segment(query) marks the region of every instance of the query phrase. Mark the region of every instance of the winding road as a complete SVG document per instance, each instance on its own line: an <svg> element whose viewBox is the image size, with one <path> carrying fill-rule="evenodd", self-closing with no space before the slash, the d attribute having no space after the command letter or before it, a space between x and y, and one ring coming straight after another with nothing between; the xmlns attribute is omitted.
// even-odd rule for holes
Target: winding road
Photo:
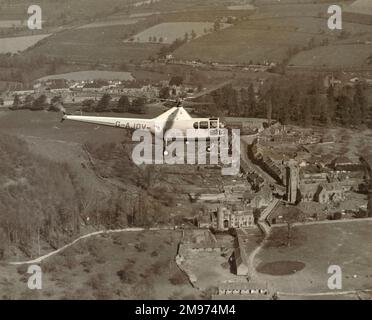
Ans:
<svg viewBox="0 0 372 320"><path fill-rule="evenodd" d="M50 257L61 252L62 251L74 245L81 240L100 235L104 234L108 234L126 232L138 232L147 230L148 231L172 230L174 229L169 227L165 227L163 228L151 228L147 229L143 228L129 228L110 230L103 230L89 233L85 235L81 236L73 241L58 249L49 253L32 260L16 262L10 262L7 264L12 265L38 264Z"/></svg>

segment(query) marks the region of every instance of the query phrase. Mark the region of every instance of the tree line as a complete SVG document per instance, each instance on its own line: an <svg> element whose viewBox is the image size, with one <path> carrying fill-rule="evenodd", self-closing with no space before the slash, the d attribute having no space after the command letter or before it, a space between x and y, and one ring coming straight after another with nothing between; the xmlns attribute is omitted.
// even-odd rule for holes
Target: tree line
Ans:
<svg viewBox="0 0 372 320"><path fill-rule="evenodd" d="M92 99L87 99L82 102L82 111L89 112L107 112L128 113L126 112L134 113L138 113L142 114L145 113L145 107L146 99L142 97L134 98L131 102L127 95L122 95L117 102L112 101L112 97L108 94L104 94L100 99L101 100L96 101Z"/></svg>
<svg viewBox="0 0 372 320"><path fill-rule="evenodd" d="M253 82L246 87L237 89L230 85L218 90L203 100L214 103L214 107L208 111L220 116L225 115L233 116L265 118L278 120L283 124L290 124L306 126L317 125L335 125L350 126L371 125L370 120L371 107L368 102L367 88L365 84L361 83L332 86L325 86L321 78L306 79L302 78L281 78L268 81L264 84L255 87Z"/></svg>

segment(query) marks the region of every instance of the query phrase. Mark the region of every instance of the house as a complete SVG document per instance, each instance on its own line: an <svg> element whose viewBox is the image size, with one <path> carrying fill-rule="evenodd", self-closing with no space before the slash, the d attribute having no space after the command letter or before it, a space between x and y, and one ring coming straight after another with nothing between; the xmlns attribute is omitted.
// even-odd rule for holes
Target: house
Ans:
<svg viewBox="0 0 372 320"><path fill-rule="evenodd" d="M320 183L327 182L328 180L328 176L327 171L322 168L318 166L314 165L309 165L300 169L300 177L301 183L307 184L310 183Z"/></svg>
<svg viewBox="0 0 372 320"><path fill-rule="evenodd" d="M343 186L339 183L329 183L325 184L325 183L320 185L316 195L316 199L319 203L324 204L332 202L339 202L345 200L345 196Z"/></svg>
<svg viewBox="0 0 372 320"><path fill-rule="evenodd" d="M252 193L249 194L249 198L247 197L250 201L250 205L251 207L256 209L260 209L264 207L267 207L273 199L273 192L269 186L265 184L258 192L252 194Z"/></svg>
<svg viewBox="0 0 372 320"><path fill-rule="evenodd" d="M229 209L225 207L220 207L217 212L217 214L212 215L212 225L221 231L227 230L231 228L244 228L255 227L254 220L253 209L249 207L247 208L243 208L239 210L235 210Z"/></svg>
<svg viewBox="0 0 372 320"><path fill-rule="evenodd" d="M360 171L364 171L364 168L362 164L358 161L353 161L348 158L349 157L343 156L339 156L341 157L338 157L332 161L331 166L335 171L340 172L347 172Z"/></svg>
<svg viewBox="0 0 372 320"><path fill-rule="evenodd" d="M254 217L253 212L253 208L244 206L240 208L231 208L223 207L219 205L215 204L209 204L209 207L202 210L196 218L196 225L200 228L214 228L220 231L226 231L232 228L250 228L255 227Z"/></svg>
<svg viewBox="0 0 372 320"><path fill-rule="evenodd" d="M319 184L317 183L310 183L304 184L306 183L300 183L299 185L299 189L301 201L308 202L315 201L315 197L318 190Z"/></svg>

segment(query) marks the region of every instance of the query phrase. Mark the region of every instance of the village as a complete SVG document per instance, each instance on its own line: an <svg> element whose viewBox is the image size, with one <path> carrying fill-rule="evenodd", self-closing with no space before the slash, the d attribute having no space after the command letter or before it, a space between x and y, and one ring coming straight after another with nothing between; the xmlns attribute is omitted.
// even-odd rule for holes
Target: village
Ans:
<svg viewBox="0 0 372 320"><path fill-rule="evenodd" d="M253 262L258 244L271 234L272 229L277 230L283 226L289 230L295 225L320 224L335 221L351 221L371 217L368 202L370 191L369 183L370 160L365 158L338 156L334 149L340 148L341 141L331 132L323 132L284 126L277 122L267 128L257 127L258 135L253 138L241 137L243 142L241 160L241 176L224 187L224 193L210 194L195 193L190 195L193 201L200 204L200 211L192 222L198 229L188 229L184 231L184 237L180 244L177 259L177 263L188 275L192 284L199 288L205 288L215 281L218 288L215 298L219 299L232 297L240 299L272 299L276 294L275 286L261 281L257 276ZM210 271L216 277L206 276L205 269L212 261L216 262ZM287 238L290 242L290 231Z"/></svg>

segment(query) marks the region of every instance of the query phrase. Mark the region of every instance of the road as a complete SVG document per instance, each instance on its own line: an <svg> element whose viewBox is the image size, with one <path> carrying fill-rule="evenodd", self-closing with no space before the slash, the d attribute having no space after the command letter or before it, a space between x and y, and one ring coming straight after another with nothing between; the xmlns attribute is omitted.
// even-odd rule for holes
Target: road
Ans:
<svg viewBox="0 0 372 320"><path fill-rule="evenodd" d="M249 136L242 136L241 139L241 166L245 173L249 172L254 171L264 179L266 183L270 184L275 185L277 184L276 180L267 173L261 168L259 166L252 163L248 156L248 145L254 142L252 141L258 136L256 135L253 135Z"/></svg>
<svg viewBox="0 0 372 320"><path fill-rule="evenodd" d="M81 236L68 244L56 250L44 255L32 260L16 262L10 262L7 264L12 265L36 264L38 264L50 257L74 245L80 241L84 239L90 238L96 236L104 234L108 234L126 232L138 232L147 230L150 231L170 230L174 230L173 228L169 227L166 227L162 228L151 228L147 229L143 228L129 228L110 230L103 230L89 233L85 235Z"/></svg>

